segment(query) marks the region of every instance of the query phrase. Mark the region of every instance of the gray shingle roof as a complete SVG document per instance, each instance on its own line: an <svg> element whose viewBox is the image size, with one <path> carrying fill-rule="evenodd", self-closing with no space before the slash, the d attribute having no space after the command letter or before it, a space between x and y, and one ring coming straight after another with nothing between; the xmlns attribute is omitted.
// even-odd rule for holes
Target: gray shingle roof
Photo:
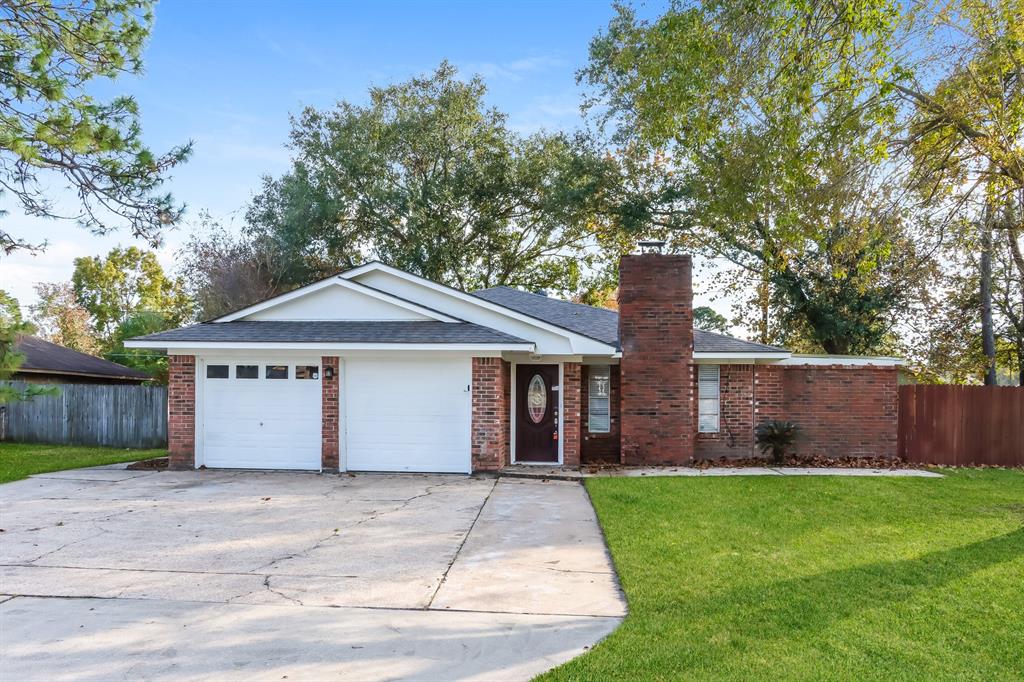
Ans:
<svg viewBox="0 0 1024 682"><path fill-rule="evenodd" d="M616 311L579 304L503 286L472 292L475 296L593 339L618 347L618 315ZM787 352L786 349L748 341L712 332L694 329L694 352L762 353L767 352Z"/></svg>
<svg viewBox="0 0 1024 682"><path fill-rule="evenodd" d="M516 337L485 327L469 323L448 323L437 321L234 321L218 323L209 322L134 338L137 341L184 342L255 342L259 343L282 342L307 343L410 343L469 344L530 343Z"/></svg>
<svg viewBox="0 0 1024 682"><path fill-rule="evenodd" d="M129 367L67 348L33 336L25 335L18 338L15 346L17 351L26 357L19 369L37 373L74 374L121 379L148 380L152 378L149 374Z"/></svg>

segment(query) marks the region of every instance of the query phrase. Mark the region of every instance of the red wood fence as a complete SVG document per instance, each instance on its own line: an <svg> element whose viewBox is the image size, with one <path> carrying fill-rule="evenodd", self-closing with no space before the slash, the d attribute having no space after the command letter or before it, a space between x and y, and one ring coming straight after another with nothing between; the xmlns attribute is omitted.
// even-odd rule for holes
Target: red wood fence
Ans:
<svg viewBox="0 0 1024 682"><path fill-rule="evenodd" d="M907 462L964 466L971 465L1024 466L1024 387L959 386L955 385L905 385L899 387L898 454Z"/></svg>

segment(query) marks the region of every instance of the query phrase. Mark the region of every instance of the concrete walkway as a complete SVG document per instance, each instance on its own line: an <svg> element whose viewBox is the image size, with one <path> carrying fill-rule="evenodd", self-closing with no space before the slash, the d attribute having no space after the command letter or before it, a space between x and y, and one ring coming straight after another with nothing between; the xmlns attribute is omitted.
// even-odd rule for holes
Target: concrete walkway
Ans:
<svg viewBox="0 0 1024 682"><path fill-rule="evenodd" d="M293 473L125 471L122 466L60 472L0 486L0 605L0 680L233 679L527 679L580 654L618 626L626 609L585 489L574 483L418 475L324 475Z"/></svg>
<svg viewBox="0 0 1024 682"><path fill-rule="evenodd" d="M713 467L704 469L692 467L612 467L591 470L585 467L581 469L528 465L514 465L501 471L500 476L511 478L575 481L596 477L647 477L670 476L708 477L727 476L843 476L866 477L915 477L942 478L941 474L921 469L870 469L830 467Z"/></svg>

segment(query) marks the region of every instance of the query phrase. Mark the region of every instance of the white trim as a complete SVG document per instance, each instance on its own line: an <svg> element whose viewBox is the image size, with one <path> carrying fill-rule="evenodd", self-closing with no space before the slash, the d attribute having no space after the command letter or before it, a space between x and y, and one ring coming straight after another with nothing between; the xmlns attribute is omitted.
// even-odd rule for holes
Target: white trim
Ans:
<svg viewBox="0 0 1024 682"><path fill-rule="evenodd" d="M785 360L791 357L791 353L787 351L766 351L762 352L693 352L693 360L699 364L723 364L718 361L744 361L751 364L757 361L776 361Z"/></svg>
<svg viewBox="0 0 1024 682"><path fill-rule="evenodd" d="M615 352L614 346L585 335L576 333L561 327L551 324L501 305L493 303L484 299L403 271L378 262L372 262L337 275L347 280L354 278L373 270L379 270L409 282L416 283L459 300L508 317L569 339L576 337L584 339L588 342L609 348L611 352Z"/></svg>
<svg viewBox="0 0 1024 682"><path fill-rule="evenodd" d="M819 366L826 365L865 366L899 366L905 364L904 360L896 357L878 356L809 355L794 355L775 364L788 366L805 365L815 365Z"/></svg>
<svg viewBox="0 0 1024 682"><path fill-rule="evenodd" d="M264 310L271 308L331 286L337 286L366 295L377 300L383 301L409 311L424 315L437 321L450 322L461 322L455 318L357 282L353 282L336 275L331 277L228 314L212 320L213 324L234 321Z"/></svg>
<svg viewBox="0 0 1024 682"><path fill-rule="evenodd" d="M338 358L337 374L335 378L338 397L338 472L348 472L347 459L347 391L343 390L346 368L345 358L341 356L333 356Z"/></svg>
<svg viewBox="0 0 1024 682"><path fill-rule="evenodd" d="M525 362L512 362L510 376L511 383L509 413L510 423L510 460L512 464L517 464L541 466L555 466L557 463L549 462L525 461L521 462L517 461L516 439L516 419L517 415L516 386L517 368L518 364L529 365L537 365L542 364L549 365L558 364L558 427L557 466L562 467L564 456L563 450L564 442L564 406L563 402L564 390L564 362L543 362L538 360Z"/></svg>
<svg viewBox="0 0 1024 682"><path fill-rule="evenodd" d="M197 352L209 352L221 350L372 350L443 351L491 351L514 350L532 351L536 346L532 343L483 343L479 344L465 343L460 344L438 343L336 343L272 342L210 342L188 341L157 341L129 340L123 345L130 348L177 349L193 349Z"/></svg>

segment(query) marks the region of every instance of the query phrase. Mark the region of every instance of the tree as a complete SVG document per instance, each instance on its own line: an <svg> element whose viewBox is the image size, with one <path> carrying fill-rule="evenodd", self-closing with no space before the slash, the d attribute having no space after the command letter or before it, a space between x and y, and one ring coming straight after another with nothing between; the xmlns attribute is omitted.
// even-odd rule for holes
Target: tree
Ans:
<svg viewBox="0 0 1024 682"><path fill-rule="evenodd" d="M142 72L141 53L153 23L151 0L97 0L91 3L74 0L1 0L0 9L0 191L11 194L29 216L73 217L96 234L116 229L115 222L123 221L134 235L157 245L163 229L179 220L183 210L169 195L158 193L168 171L188 158L192 145L179 146L162 155L155 154L142 143L137 104L132 98L123 96L101 103L85 92L93 81ZM77 195L79 209L69 216L63 216L41 174L58 177ZM31 243L0 229L0 248L7 254L19 249L41 249L46 244Z"/></svg>
<svg viewBox="0 0 1024 682"><path fill-rule="evenodd" d="M100 350L100 345L93 329L88 311L80 305L70 282L38 283L34 287L38 298L37 303L31 306L32 320L42 338L59 345L92 355L97 355Z"/></svg>
<svg viewBox="0 0 1024 682"><path fill-rule="evenodd" d="M977 314L981 319L981 343L986 360L985 384L995 384L997 379L997 318L993 309L994 291L1002 285L993 280L993 261L1005 236L1005 246L1019 255L1024 223L1012 208L1016 198L1024 191L1024 146L1021 142L1024 115L1024 0L979 0L975 2L921 4L917 19L928 27L926 43L931 49L924 61L938 69L938 80L932 87L915 76L895 86L897 92L914 108L905 139L900 144L912 159L910 183L936 213L944 214L946 223L972 232L958 243L971 245L978 276ZM1024 258L1010 257L1005 273L1013 279L1024 279ZM1003 314L1011 319L1024 316L1024 302L1011 299ZM935 70L918 69L930 77Z"/></svg>
<svg viewBox="0 0 1024 682"><path fill-rule="evenodd" d="M185 292L182 279L167 277L153 252L133 247L112 249L106 257L81 257L75 259L72 281L76 298L92 317L94 329L108 349L114 341L117 330L130 316L143 311L149 311L161 314L169 327L179 326L192 316L192 304Z"/></svg>
<svg viewBox="0 0 1024 682"><path fill-rule="evenodd" d="M24 355L17 351L16 344L21 335L31 334L34 330L31 324L23 321L18 301L9 295L6 291L0 290L0 404L26 400L38 395L53 393L53 388L30 384L22 390L7 383L19 369L24 361Z"/></svg>
<svg viewBox="0 0 1024 682"><path fill-rule="evenodd" d="M145 349L127 348L124 345L125 340L165 330L178 325L170 322L164 314L149 310L142 310L131 314L119 325L112 340L111 347L103 356L107 359L146 372L152 376L155 383L166 384L168 379L168 363L167 356L160 352Z"/></svg>
<svg viewBox="0 0 1024 682"><path fill-rule="evenodd" d="M730 327L726 318L708 306L699 306L693 309L694 325L697 329L725 334L729 333Z"/></svg>
<svg viewBox="0 0 1024 682"><path fill-rule="evenodd" d="M259 235L234 235L205 213L198 228L177 255L179 266L188 293L194 302L199 319L209 320L288 291L295 276L288 268L288 260Z"/></svg>
<svg viewBox="0 0 1024 682"><path fill-rule="evenodd" d="M266 240L289 267L289 285L303 284L372 257L441 283L467 289L500 285L574 293L585 287L586 271L600 267L601 256L591 229L607 187L617 181L615 165L586 137L543 133L524 138L508 128L505 115L484 105L485 86L478 77L462 82L451 65L444 63L432 74L392 86L372 89L366 107L343 102L330 112L308 108L292 122L291 147L295 156L292 169L281 178L267 179L248 212L249 234Z"/></svg>
<svg viewBox="0 0 1024 682"><path fill-rule="evenodd" d="M722 275L718 285L748 292L745 322L762 342L793 342L829 352L870 351L877 348L903 303L899 293L928 266L926 258L898 251L915 240L902 212L885 190L885 151L894 121L894 93L888 84L902 77L889 55L900 6L886 0L862 0L835 4L774 0L753 5L735 0L718 0L695 4L673 3L668 11L651 22L641 21L630 8L620 6L607 31L592 41L589 65L580 72L580 80L593 89L589 104L600 112L602 124L614 126L614 138L635 158L645 148L651 167L662 166L675 191L657 188L655 201L632 203L645 217L631 221L637 230L649 225L670 231L674 246L725 259L736 267Z"/></svg>

